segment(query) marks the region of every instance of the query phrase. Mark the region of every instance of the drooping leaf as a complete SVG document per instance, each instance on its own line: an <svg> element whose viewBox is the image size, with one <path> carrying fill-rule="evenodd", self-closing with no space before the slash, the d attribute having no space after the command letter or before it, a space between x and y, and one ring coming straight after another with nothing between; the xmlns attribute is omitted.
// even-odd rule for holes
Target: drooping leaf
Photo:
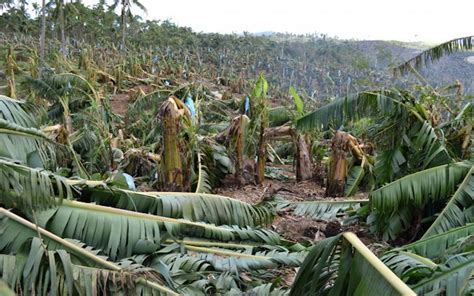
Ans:
<svg viewBox="0 0 474 296"><path fill-rule="evenodd" d="M472 281L472 278L474 274L474 252L460 254L452 257L444 264L439 266L432 276L427 279L420 282L412 287L418 294L429 295L439 294L452 295L467 295L474 291L474 285Z"/></svg>
<svg viewBox="0 0 474 296"><path fill-rule="evenodd" d="M22 165L16 164L11 161L0 159L0 205L11 207L15 207L25 212L30 212L32 209L39 210L45 209L57 204L59 199L72 199L72 188L67 182L65 178L59 176L43 170L30 168Z"/></svg>
<svg viewBox="0 0 474 296"><path fill-rule="evenodd" d="M64 201L62 206L57 208L38 213L38 221L41 226L62 237L78 239L96 248L100 249L112 259L128 257L134 254L148 254L157 250L163 240L172 237L184 237L189 236L193 237L214 239L224 241L246 240L251 241L263 242L269 244L278 244L280 237L274 232L261 228L253 229L249 227L227 226L221 226L159 216L90 204L68 201Z"/></svg>
<svg viewBox="0 0 474 296"><path fill-rule="evenodd" d="M198 177L196 185L196 193L210 193L212 189L211 184L210 186L209 176L206 170L206 166L201 163L201 155L202 154L198 153Z"/></svg>
<svg viewBox="0 0 474 296"><path fill-rule="evenodd" d="M98 252L82 244L61 238L46 230L0 207L0 254L21 253L22 246L30 246L22 260L22 256L6 256L0 255L0 261L4 260L0 267L1 276L12 286L21 283L29 289L32 284L39 295L54 295L57 288L63 291L66 287L69 294L73 294L73 289L86 289L85 295L95 295L98 290L97 280L101 279L101 284L108 283L109 278L115 287L118 280L114 280L115 275L125 276L130 275L129 279L134 279L132 283L136 283L139 290L145 289L150 293L168 292L174 295L178 294L164 286L149 280L144 270L138 270L137 274L127 273L132 269L127 270L119 265L111 262L102 256L98 256ZM95 286L87 277L95 273ZM62 281L61 286L58 281L53 282L55 278ZM72 285L76 280L80 282L76 285ZM40 232L42 240L37 237ZM51 294L47 287L51 286ZM153 281L159 278L154 276ZM61 266L56 262L62 262ZM103 276L98 277L101 273Z"/></svg>
<svg viewBox="0 0 474 296"><path fill-rule="evenodd" d="M410 252L401 251L399 252L390 252L381 257L382 262L386 265L399 277L403 279L408 276L413 276L413 274L409 274L414 272L421 273L425 273L425 277L431 275L433 269L437 267L435 263L429 259Z"/></svg>
<svg viewBox="0 0 474 296"><path fill-rule="evenodd" d="M54 151L51 147L50 141L44 133L36 129L36 124L33 118L21 107L22 103L4 96L0 96L0 141L3 145L0 145L0 157L4 157L20 161L24 164L28 164L28 156L33 152L38 153L43 165L50 164L54 155Z"/></svg>
<svg viewBox="0 0 474 296"><path fill-rule="evenodd" d="M365 173L364 169L362 164L362 166L352 166L347 176L347 178L345 186L345 196L351 196L356 193L358 189L358 185L359 185L363 178Z"/></svg>
<svg viewBox="0 0 474 296"><path fill-rule="evenodd" d="M303 130L318 129L327 130L331 125L337 128L341 125L349 121L375 115L381 115L391 111L394 108L398 98L395 92L382 90L383 91L363 92L356 95L336 100L306 115L298 120L297 124L297 128Z"/></svg>
<svg viewBox="0 0 474 296"><path fill-rule="evenodd" d="M366 204L370 201L366 200L353 200L348 199L344 200L322 200L314 201L294 202L290 202L283 200L277 200L279 209L293 209L295 215L302 216L308 216L314 219L330 220L336 218L338 214L340 214L350 209L358 209L362 205Z"/></svg>
<svg viewBox="0 0 474 296"><path fill-rule="evenodd" d="M458 240L461 238L471 236L469 235L474 235L474 224L471 223L460 227L454 228L442 233L434 234L430 236L401 247L397 250L404 250L413 252L421 256L426 257L432 259L436 259L445 254L447 249L451 246Z"/></svg>
<svg viewBox="0 0 474 296"><path fill-rule="evenodd" d="M409 72L412 68L419 69L427 64L438 60L445 55L455 53L455 52L473 50L474 36L466 36L468 37L458 38L451 40L429 49L424 51L407 61L400 65L395 69L395 73L399 72L405 74Z"/></svg>
<svg viewBox="0 0 474 296"><path fill-rule="evenodd" d="M416 123L412 130L415 135L412 142L416 151L419 152L414 155L413 158L416 158L420 164L419 168L424 169L449 163L452 161L451 157L447 149L443 143L436 134L435 130L428 121L425 121L421 123Z"/></svg>
<svg viewBox="0 0 474 296"><path fill-rule="evenodd" d="M468 210L474 206L474 166L472 166L462 182L445 207L430 227L425 233L422 238L427 238L433 235L443 233L453 228L459 227L473 221L472 213Z"/></svg>
<svg viewBox="0 0 474 296"><path fill-rule="evenodd" d="M448 199L454 192L457 186L465 177L472 165L468 162L458 162L458 163L439 166L425 170L403 177L372 192L370 196L372 207L385 213L391 213L396 211L400 208L407 205L419 207L428 202L433 202Z"/></svg>
<svg viewBox="0 0 474 296"><path fill-rule="evenodd" d="M352 295L415 295L415 293L398 278L372 253L359 241L355 235L348 233L344 233L324 240L317 243L310 252L301 266L289 295L347 295L348 293Z"/></svg>
<svg viewBox="0 0 474 296"><path fill-rule="evenodd" d="M85 189L83 189L91 195L91 200L102 205L117 207L123 209L138 211L171 218L183 218L192 221L213 223L217 225L227 225L250 226L266 225L270 224L273 219L273 214L268 208L261 206L256 206L231 198L218 195L206 194L202 193L170 192L138 192L113 188L101 183Z"/></svg>

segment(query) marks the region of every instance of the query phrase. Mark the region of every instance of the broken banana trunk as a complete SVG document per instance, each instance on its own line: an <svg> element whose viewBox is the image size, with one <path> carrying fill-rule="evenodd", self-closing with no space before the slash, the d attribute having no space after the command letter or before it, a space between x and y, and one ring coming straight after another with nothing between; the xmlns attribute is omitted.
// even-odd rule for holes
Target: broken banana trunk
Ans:
<svg viewBox="0 0 474 296"><path fill-rule="evenodd" d="M163 125L163 143L164 147L163 156L163 162L164 166L162 175L165 188L170 191L183 189L183 178L182 163L179 148L179 142L178 138L179 130L179 119L180 113L177 104L173 98L169 98L161 107L159 115Z"/></svg>
<svg viewBox="0 0 474 296"><path fill-rule="evenodd" d="M313 175L313 169L310 152L309 148L304 136L300 134L296 134L296 155L297 159L296 160L296 178L298 182L306 180L312 179Z"/></svg>
<svg viewBox="0 0 474 296"><path fill-rule="evenodd" d="M326 191L326 196L335 197L344 196L345 183L348 172L348 162L347 157L349 153L352 153L356 158L361 160L364 154L356 138L345 132L337 131L333 137L331 146L332 154L329 160L329 166Z"/></svg>
<svg viewBox="0 0 474 296"><path fill-rule="evenodd" d="M261 128L258 148L257 155L256 178L256 183L258 184L262 184L265 178L265 174L266 152L266 139L265 134L264 132L265 128L262 124Z"/></svg>
<svg viewBox="0 0 474 296"><path fill-rule="evenodd" d="M296 177L298 182L311 179L313 176L313 168L310 151L305 136L297 132L293 127L289 126L281 126L279 127L271 128L267 128L265 132L265 138L269 140L282 140L287 139L293 141L296 147L296 153L295 157L296 163Z"/></svg>

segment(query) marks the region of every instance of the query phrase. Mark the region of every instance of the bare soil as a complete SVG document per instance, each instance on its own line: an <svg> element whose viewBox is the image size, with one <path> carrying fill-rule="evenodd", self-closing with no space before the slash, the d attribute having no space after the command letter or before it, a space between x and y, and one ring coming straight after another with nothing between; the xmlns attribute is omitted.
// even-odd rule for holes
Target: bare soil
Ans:
<svg viewBox="0 0 474 296"><path fill-rule="evenodd" d="M112 111L116 114L123 116L125 116L128 110L129 105L134 97L139 93L145 94L149 93L153 90L153 86L147 85L141 85L130 89L125 92L118 93L113 95L110 99L110 103Z"/></svg>
<svg viewBox="0 0 474 296"><path fill-rule="evenodd" d="M306 201L326 199L325 194L325 188L321 181L311 180L300 182L296 182L294 173L291 165L272 166L282 170L286 176L284 180L266 179L264 183L260 185L253 184L242 186L238 184L237 180L231 177L226 178L223 182L223 186L216 188L215 193L237 199L252 204L256 204L267 201L271 201L276 195L290 201ZM318 241L337 234L343 232L349 231L355 233L363 243L367 245L371 250L376 251L385 247L381 244L377 244L378 239L369 232L367 226L362 224L342 225L342 218L331 221L316 220L309 217L295 216L293 211L277 211L277 216L270 228L278 233L283 237L289 240L300 242L309 241ZM358 193L354 198L359 199L363 199L367 198L367 193Z"/></svg>
<svg viewBox="0 0 474 296"><path fill-rule="evenodd" d="M130 98L128 93L120 93L112 96L110 100L110 103L112 111L116 114L123 116L127 113L129 101Z"/></svg>

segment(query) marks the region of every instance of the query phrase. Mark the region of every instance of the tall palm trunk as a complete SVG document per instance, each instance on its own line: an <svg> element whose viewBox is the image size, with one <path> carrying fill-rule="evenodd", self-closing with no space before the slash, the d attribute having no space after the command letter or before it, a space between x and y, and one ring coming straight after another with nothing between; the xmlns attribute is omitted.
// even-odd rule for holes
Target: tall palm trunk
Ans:
<svg viewBox="0 0 474 296"><path fill-rule="evenodd" d="M44 0L42 0L41 20L41 25L40 44L40 62L42 63L44 62L45 52L45 45L46 25L46 1Z"/></svg>
<svg viewBox="0 0 474 296"><path fill-rule="evenodd" d="M128 0L122 0L121 22L122 35L121 44L121 49L124 50L125 50L126 32L126 13L128 4Z"/></svg>
<svg viewBox="0 0 474 296"><path fill-rule="evenodd" d="M60 0L58 4L59 4L59 8L60 36L60 43L61 41L60 50L62 55L65 56L66 54L66 47L65 32L65 28L64 9L64 0Z"/></svg>

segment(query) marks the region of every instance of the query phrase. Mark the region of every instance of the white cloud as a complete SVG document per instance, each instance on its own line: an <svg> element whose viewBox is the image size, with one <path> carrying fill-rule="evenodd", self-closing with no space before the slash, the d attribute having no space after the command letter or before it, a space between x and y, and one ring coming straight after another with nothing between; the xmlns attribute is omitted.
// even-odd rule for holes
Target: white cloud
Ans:
<svg viewBox="0 0 474 296"><path fill-rule="evenodd" d="M191 27L196 31L227 33L248 31L253 32L273 31L299 33L323 33L342 38L440 42L459 37L474 35L473 17L474 13L474 0L453 0L449 1L437 0L324 0L238 0L234 1L198 0L174 0L170 1L140 0L148 9L147 18L161 20L169 19L179 25ZM96 1L83 1L88 4Z"/></svg>

